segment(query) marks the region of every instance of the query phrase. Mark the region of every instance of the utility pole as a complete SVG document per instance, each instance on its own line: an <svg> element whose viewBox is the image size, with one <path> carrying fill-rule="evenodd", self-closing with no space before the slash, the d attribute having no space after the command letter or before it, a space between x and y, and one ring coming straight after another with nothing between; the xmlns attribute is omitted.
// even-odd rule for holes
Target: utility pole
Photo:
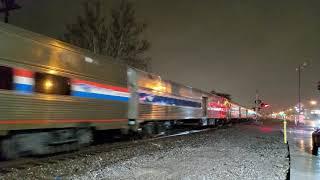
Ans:
<svg viewBox="0 0 320 180"><path fill-rule="evenodd" d="M258 115L257 114L259 113L260 103L261 105L261 100L259 98L259 94L258 90L256 90L255 103L255 110L256 114L255 118L257 122L258 118Z"/></svg>
<svg viewBox="0 0 320 180"><path fill-rule="evenodd" d="M255 109L256 113L258 113L259 103L259 97L258 90L256 90L255 103Z"/></svg>
<svg viewBox="0 0 320 180"><path fill-rule="evenodd" d="M19 9L22 7L18 5L15 2L15 0L2 0L0 1L2 5L0 8L0 13L4 13L4 22L7 23L9 22L9 14L10 16L9 12L13 10Z"/></svg>
<svg viewBox="0 0 320 180"><path fill-rule="evenodd" d="M298 125L300 121L301 103L301 68L302 70L301 65L299 65L298 70L298 123L297 121Z"/></svg>

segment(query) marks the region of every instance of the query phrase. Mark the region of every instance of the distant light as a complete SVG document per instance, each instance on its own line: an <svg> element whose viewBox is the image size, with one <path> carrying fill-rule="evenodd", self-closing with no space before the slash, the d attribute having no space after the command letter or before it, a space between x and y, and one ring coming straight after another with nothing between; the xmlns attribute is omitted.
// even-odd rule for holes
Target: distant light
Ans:
<svg viewBox="0 0 320 180"><path fill-rule="evenodd" d="M85 61L89 63L93 63L95 61L93 59L89 57L85 57Z"/></svg>
<svg viewBox="0 0 320 180"><path fill-rule="evenodd" d="M283 117L284 117L286 116L285 112L281 111L280 113L279 111L279 115Z"/></svg>
<svg viewBox="0 0 320 180"><path fill-rule="evenodd" d="M312 105L317 105L317 101L313 100L311 100L310 103Z"/></svg>
<svg viewBox="0 0 320 180"><path fill-rule="evenodd" d="M320 110L316 109L317 110L311 110L311 114L315 114L320 115Z"/></svg>

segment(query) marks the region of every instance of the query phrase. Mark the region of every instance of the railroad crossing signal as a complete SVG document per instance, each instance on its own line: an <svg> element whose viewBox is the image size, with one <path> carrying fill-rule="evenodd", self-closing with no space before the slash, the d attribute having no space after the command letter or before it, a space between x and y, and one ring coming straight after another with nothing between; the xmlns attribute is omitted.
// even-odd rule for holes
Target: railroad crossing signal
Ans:
<svg viewBox="0 0 320 180"><path fill-rule="evenodd" d="M255 104L256 104L260 105L262 102L259 98L258 100L255 100Z"/></svg>
<svg viewBox="0 0 320 180"><path fill-rule="evenodd" d="M261 103L261 105L259 105L263 108L267 108L271 106L270 105L266 103Z"/></svg>
<svg viewBox="0 0 320 180"><path fill-rule="evenodd" d="M9 19L9 11L16 10L16 9L20 9L22 7L18 5L17 5L15 1L16 0L0 0L0 1L2 5L0 9L0 13L4 13L5 14L4 18L4 22L7 23L8 23Z"/></svg>
<svg viewBox="0 0 320 180"><path fill-rule="evenodd" d="M262 108L266 108L270 107L270 105L266 103L262 102L262 100L258 99L254 101L256 105L259 110Z"/></svg>

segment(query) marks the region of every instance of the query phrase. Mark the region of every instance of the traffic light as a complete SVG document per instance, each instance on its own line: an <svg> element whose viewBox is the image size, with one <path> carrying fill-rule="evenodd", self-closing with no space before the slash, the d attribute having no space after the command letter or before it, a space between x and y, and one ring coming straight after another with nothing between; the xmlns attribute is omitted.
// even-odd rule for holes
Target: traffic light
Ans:
<svg viewBox="0 0 320 180"><path fill-rule="evenodd" d="M317 89L320 91L320 81L318 81Z"/></svg>

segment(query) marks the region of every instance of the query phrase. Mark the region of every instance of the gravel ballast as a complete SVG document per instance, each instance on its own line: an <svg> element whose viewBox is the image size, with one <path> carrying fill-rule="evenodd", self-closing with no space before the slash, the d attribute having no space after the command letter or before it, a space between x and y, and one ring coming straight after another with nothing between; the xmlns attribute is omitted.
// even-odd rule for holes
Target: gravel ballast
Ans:
<svg viewBox="0 0 320 180"><path fill-rule="evenodd" d="M285 179L289 168L288 150L283 141L280 131L267 126L245 125L238 125L224 129L216 129L189 135L174 137L147 142L141 144L94 155L87 155L75 159L59 161L59 163L49 164L45 164L30 168L21 170L14 170L13 172L5 174L2 178L19 179L50 179L58 178L67 179L171 179L225 179Z"/></svg>

